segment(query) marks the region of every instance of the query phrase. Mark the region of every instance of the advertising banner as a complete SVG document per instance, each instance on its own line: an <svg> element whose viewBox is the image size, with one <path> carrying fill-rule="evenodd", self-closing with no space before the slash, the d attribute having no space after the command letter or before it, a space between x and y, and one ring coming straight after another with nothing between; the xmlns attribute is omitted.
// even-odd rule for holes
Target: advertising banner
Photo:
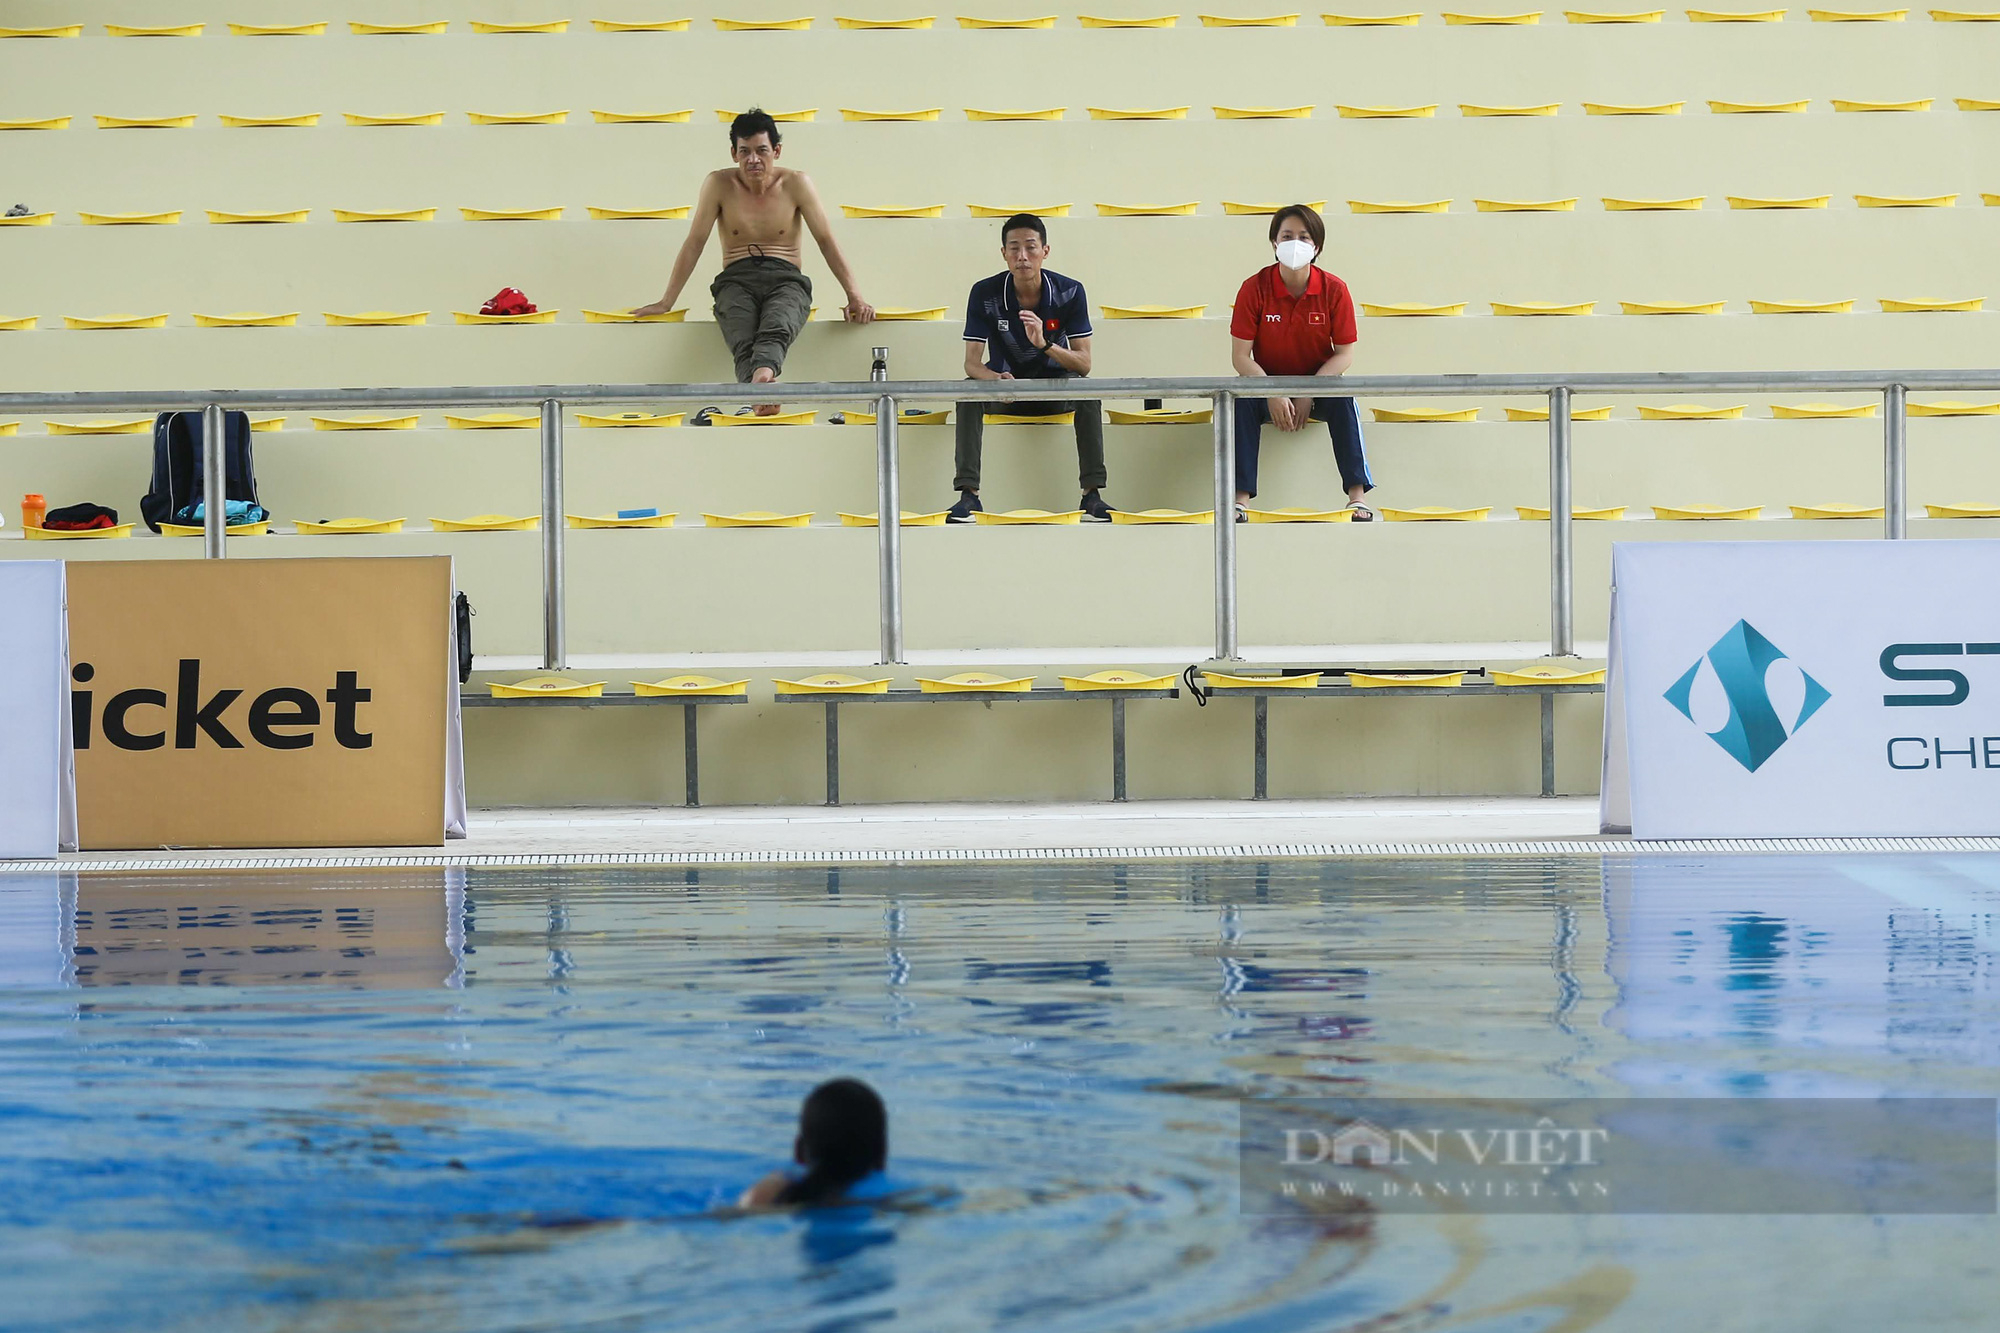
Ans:
<svg viewBox="0 0 2000 1333"><path fill-rule="evenodd" d="M81 839L84 848L379 846L437 845L444 840L448 808L463 798L447 790L456 686L451 605L454 572L449 557L90 561L70 567L71 699Z"/></svg>
<svg viewBox="0 0 2000 1333"><path fill-rule="evenodd" d="M2000 543L1974 540L1622 543L1615 545L1601 824L1643 839L1762 837L1992 835L2000 832Z"/></svg>
<svg viewBox="0 0 2000 1333"><path fill-rule="evenodd" d="M74 786L67 725L65 591L65 567L61 561L0 561L0 641L6 646L0 653L0 859L45 858L76 845Z"/></svg>

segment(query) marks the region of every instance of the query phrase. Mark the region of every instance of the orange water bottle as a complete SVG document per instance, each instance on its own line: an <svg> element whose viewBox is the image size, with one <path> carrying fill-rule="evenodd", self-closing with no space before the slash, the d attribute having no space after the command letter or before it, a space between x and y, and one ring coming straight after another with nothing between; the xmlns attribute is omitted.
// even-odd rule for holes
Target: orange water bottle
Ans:
<svg viewBox="0 0 2000 1333"><path fill-rule="evenodd" d="M43 527L47 508L46 500L43 495L30 493L25 495L22 504L22 524L24 529Z"/></svg>

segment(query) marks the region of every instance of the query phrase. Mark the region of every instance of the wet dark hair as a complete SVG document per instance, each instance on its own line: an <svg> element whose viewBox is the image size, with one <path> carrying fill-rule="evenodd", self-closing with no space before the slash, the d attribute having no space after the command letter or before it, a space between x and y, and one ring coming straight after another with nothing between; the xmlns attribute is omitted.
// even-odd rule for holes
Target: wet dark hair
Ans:
<svg viewBox="0 0 2000 1333"><path fill-rule="evenodd" d="M1016 213L1003 224L1001 238L1004 247L1008 233L1020 229L1032 229L1038 236L1042 244L1047 245L1047 233L1045 224L1041 218L1031 213Z"/></svg>
<svg viewBox="0 0 2000 1333"><path fill-rule="evenodd" d="M777 124L771 115L758 106L736 115L730 126L730 145L732 153L738 143L754 138L759 133L767 134L773 147L780 146L781 137Z"/></svg>
<svg viewBox="0 0 2000 1333"><path fill-rule="evenodd" d="M1325 225L1318 212L1309 205L1300 203L1288 205L1278 210L1272 217L1269 229L1269 239L1273 244L1277 241L1280 230L1287 219L1296 218L1304 227L1313 243L1316 252L1324 249L1325 239Z"/></svg>
<svg viewBox="0 0 2000 1333"><path fill-rule="evenodd" d="M786 1185L773 1200L779 1205L814 1204L836 1201L850 1185L887 1165L887 1114L881 1098L866 1084L853 1078L839 1078L821 1084L808 1095L802 1107L795 1155L807 1169L805 1176Z"/></svg>

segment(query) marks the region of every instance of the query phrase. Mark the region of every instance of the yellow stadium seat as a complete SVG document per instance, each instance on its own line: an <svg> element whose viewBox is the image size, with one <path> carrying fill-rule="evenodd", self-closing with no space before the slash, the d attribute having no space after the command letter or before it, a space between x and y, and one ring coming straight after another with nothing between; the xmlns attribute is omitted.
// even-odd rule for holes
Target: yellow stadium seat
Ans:
<svg viewBox="0 0 2000 1333"><path fill-rule="evenodd" d="M1056 16L1050 16L1016 19L993 19L959 16L957 22L961 28L974 30L1049 29L1055 26Z"/></svg>
<svg viewBox="0 0 2000 1333"><path fill-rule="evenodd" d="M936 307L918 308L885 306L875 308L875 319L879 321L898 322L936 322L945 320L948 316L949 307Z"/></svg>
<svg viewBox="0 0 2000 1333"><path fill-rule="evenodd" d="M1570 514L1572 520L1589 521L1619 521L1623 516L1627 506L1584 508L1572 507ZM1546 507L1516 506L1517 517L1523 521L1549 521L1551 510Z"/></svg>
<svg viewBox="0 0 2000 1333"><path fill-rule="evenodd" d="M1587 115L1611 116L1660 115L1681 115L1685 104L1681 101L1655 104L1615 104L1591 102L1581 103Z"/></svg>
<svg viewBox="0 0 2000 1333"><path fill-rule="evenodd" d="M687 205L647 209L632 209L593 205L586 208L592 220L686 220L692 207Z"/></svg>
<svg viewBox="0 0 2000 1333"><path fill-rule="evenodd" d="M591 114L596 124L687 123L692 120L692 109L675 111L645 112L619 112L604 110L593 110Z"/></svg>
<svg viewBox="0 0 2000 1333"><path fill-rule="evenodd" d="M1129 18L1116 18L1079 14L1078 21L1080 26L1089 29L1109 29L1170 28L1176 26L1179 15L1173 14L1151 17Z"/></svg>
<svg viewBox="0 0 2000 1333"><path fill-rule="evenodd" d="M1353 511L1345 509L1329 510L1317 510L1300 507L1285 507L1272 510L1262 510L1246 507L1243 511L1249 523L1347 522L1352 520Z"/></svg>
<svg viewBox="0 0 2000 1333"><path fill-rule="evenodd" d="M1446 11L1442 15L1447 25L1456 26L1515 26L1538 25L1541 17L1540 11L1502 15L1471 14Z"/></svg>
<svg viewBox="0 0 2000 1333"><path fill-rule="evenodd" d="M1337 105L1337 112L1342 119L1384 119L1433 118L1437 109L1437 103L1411 106L1369 106Z"/></svg>
<svg viewBox="0 0 2000 1333"><path fill-rule="evenodd" d="M703 514L704 524L712 528L802 528L808 526L813 515L809 512L804 513L784 514L771 511L753 510L730 514Z"/></svg>
<svg viewBox="0 0 2000 1333"><path fill-rule="evenodd" d="M218 119L227 128L301 128L317 126L321 114L315 112L288 116L262 117L219 115Z"/></svg>
<svg viewBox="0 0 2000 1333"><path fill-rule="evenodd" d="M131 129L186 128L192 126L197 118L195 114L162 117L138 118L103 115L93 116L99 129Z"/></svg>
<svg viewBox="0 0 2000 1333"><path fill-rule="evenodd" d="M359 127L399 127L436 126L443 124L444 112L418 113L407 115L390 115L386 116L347 112L342 114L348 125Z"/></svg>
<svg viewBox="0 0 2000 1333"><path fill-rule="evenodd" d="M1712 114L1801 114L1806 112L1809 104L1807 100L1767 103L1722 101L1710 99L1707 103Z"/></svg>
<svg viewBox="0 0 2000 1333"><path fill-rule="evenodd" d="M1358 15L1323 13L1321 16L1325 25L1333 27L1396 26L1418 26L1420 13L1412 13L1393 15Z"/></svg>
<svg viewBox="0 0 2000 1333"><path fill-rule="evenodd" d="M1788 420L1857 419L1874 418L1878 404L1868 403L1846 406L1823 403L1807 403L1803 404L1771 404L1771 411L1773 419Z"/></svg>
<svg viewBox="0 0 2000 1333"><path fill-rule="evenodd" d="M814 122L816 118L817 108L806 108L791 111L767 112L776 123L799 123ZM717 108L716 113L719 123L730 124L740 112Z"/></svg>
<svg viewBox="0 0 2000 1333"><path fill-rule="evenodd" d="M1853 299L1818 302L1773 301L1752 299L1749 303L1754 314L1842 314L1851 313L1855 303Z"/></svg>
<svg viewBox="0 0 2000 1333"><path fill-rule="evenodd" d="M949 421L949 410L923 411L908 408L897 416L900 425L944 425ZM872 425L876 423L876 416L872 411L849 409L844 412L845 423L851 425Z"/></svg>
<svg viewBox="0 0 2000 1333"><path fill-rule="evenodd" d="M0 38L70 39L80 37L84 26L80 24L30 28L0 27Z"/></svg>
<svg viewBox="0 0 2000 1333"><path fill-rule="evenodd" d="M1309 690L1317 688L1322 672L1313 672L1294 674L1237 675L1204 670L1200 673L1211 689L1252 689L1262 691L1273 689L1292 689Z"/></svg>
<svg viewBox="0 0 2000 1333"><path fill-rule="evenodd" d="M2000 12L1992 11L1977 12L1938 10L1929 10L1929 14L1934 22L2000 22Z"/></svg>
<svg viewBox="0 0 2000 1333"><path fill-rule="evenodd" d="M1016 208L1011 207L971 204L967 205L970 216L979 219L1004 219L1024 212L1045 218L1054 217L1068 217L1072 206L1069 202L1038 207L1028 206Z"/></svg>
<svg viewBox="0 0 2000 1333"><path fill-rule="evenodd" d="M617 514L591 515L565 514L566 526L573 529L655 529L671 527L678 515L674 513L663 512L650 515L620 518Z"/></svg>
<svg viewBox="0 0 2000 1333"><path fill-rule="evenodd" d="M1127 510L1113 510L1112 523L1122 525L1212 525L1215 517L1214 511L1187 511L1165 508L1133 511Z"/></svg>
<svg viewBox="0 0 2000 1333"><path fill-rule="evenodd" d="M1100 203L1095 205L1098 215L1102 217L1175 216L1193 216L1199 207L1198 202L1152 205L1119 205Z"/></svg>
<svg viewBox="0 0 2000 1333"><path fill-rule="evenodd" d="M496 412L471 416L448 414L444 418L448 428L458 430L512 429L527 429L539 427L540 418L538 414Z"/></svg>
<svg viewBox="0 0 2000 1333"><path fill-rule="evenodd" d="M36 327L38 320L38 316L0 316L0 332L17 332L30 331Z"/></svg>
<svg viewBox="0 0 2000 1333"><path fill-rule="evenodd" d="M266 519L250 523L228 524L225 528L225 536L257 536L268 535L270 530L270 520ZM171 523L162 521L160 525L160 535L167 537L199 537L204 535L204 526Z"/></svg>
<svg viewBox="0 0 2000 1333"><path fill-rule="evenodd" d="M434 517L429 520L434 530L440 532L475 532L532 531L539 527L540 516L517 516L501 514L482 514L459 520L442 519Z"/></svg>
<svg viewBox="0 0 2000 1333"><path fill-rule="evenodd" d="M1086 691L1140 689L1171 689L1177 678L1172 674L1154 676L1132 669L1113 669L1082 676L1058 676L1059 681L1064 688L1073 691Z"/></svg>
<svg viewBox="0 0 2000 1333"><path fill-rule="evenodd" d="M1906 408L1909 415L1919 417L1945 417L2000 416L2000 402L1985 404L1975 404L1952 400L1941 400L1933 403L1908 402Z"/></svg>
<svg viewBox="0 0 2000 1333"><path fill-rule="evenodd" d="M108 36L115 37L199 37L203 32L206 24L196 23L176 26L137 26L106 24L105 29Z"/></svg>
<svg viewBox="0 0 2000 1333"><path fill-rule="evenodd" d="M1491 507L1455 508L1440 506L1420 506L1407 509L1394 509L1384 506L1380 512L1385 519L1392 522L1433 521L1484 521L1491 512Z"/></svg>
<svg viewBox="0 0 2000 1333"><path fill-rule="evenodd" d="M1954 207L1958 196L1954 194L1921 197L1872 195L1855 195L1856 204L1861 208L1944 207Z"/></svg>
<svg viewBox="0 0 2000 1333"><path fill-rule="evenodd" d="M64 316L65 327L72 330L128 330L157 329L165 327L168 318L166 314L140 316L125 314L116 314L99 317Z"/></svg>
<svg viewBox="0 0 2000 1333"><path fill-rule="evenodd" d="M2000 100L1964 98L1954 98L1955 102L1959 110L1968 112L1981 111L1993 111L2000 110Z"/></svg>
<svg viewBox="0 0 2000 1333"><path fill-rule="evenodd" d="M1620 301L1623 312L1628 315L1714 315L1722 313L1726 303L1721 301L1688 303Z"/></svg>
<svg viewBox="0 0 2000 1333"><path fill-rule="evenodd" d="M1603 197L1601 201L1606 211L1693 211L1701 209L1705 201L1705 196L1693 196L1679 199L1632 199Z"/></svg>
<svg viewBox="0 0 2000 1333"><path fill-rule="evenodd" d="M1899 299L1882 298L1879 303L1884 313L1896 313L1978 312L1983 308L1983 297L1958 299Z"/></svg>
<svg viewBox="0 0 2000 1333"><path fill-rule="evenodd" d="M1475 207L1481 213L1559 212L1573 212L1578 198L1573 197L1564 199L1537 201L1474 199Z"/></svg>
<svg viewBox="0 0 2000 1333"><path fill-rule="evenodd" d="M687 695L742 695L747 693L748 678L725 682L706 676L689 674L671 677L655 682L632 681L634 693L641 696Z"/></svg>
<svg viewBox="0 0 2000 1333"><path fill-rule="evenodd" d="M580 426L586 428L668 428L681 425L685 417L684 412L658 414L641 411L631 411L605 415L579 413L577 419Z"/></svg>
<svg viewBox="0 0 2000 1333"><path fill-rule="evenodd" d="M1970 504L1927 504L1925 506L1928 517L1936 519L2000 518L2000 505Z"/></svg>
<svg viewBox="0 0 2000 1333"><path fill-rule="evenodd" d="M935 108L901 111L873 111L843 108L840 113L844 121L855 122L924 122L940 120L942 108Z"/></svg>
<svg viewBox="0 0 2000 1333"><path fill-rule="evenodd" d="M1462 685L1466 672L1462 670L1453 672L1367 672L1349 671L1342 673L1351 687L1359 689L1405 687L1456 688Z"/></svg>
<svg viewBox="0 0 2000 1333"><path fill-rule="evenodd" d="M1204 14L1198 17L1204 27L1218 28L1237 27L1294 27L1300 15L1293 13L1260 17L1221 16Z"/></svg>
<svg viewBox="0 0 2000 1333"><path fill-rule="evenodd" d="M568 113L567 109L547 112L523 113L493 113L467 112L471 124L478 126L503 126L556 125L565 124Z"/></svg>
<svg viewBox="0 0 2000 1333"><path fill-rule="evenodd" d="M1271 216L1287 205L1275 202L1253 202L1224 200L1221 205L1226 216ZM1308 206L1317 211L1323 212L1326 206L1326 200L1309 201Z"/></svg>
<svg viewBox="0 0 2000 1333"><path fill-rule="evenodd" d="M78 212L79 219L86 225L178 225L182 216L179 209L155 213L108 213Z"/></svg>
<svg viewBox="0 0 2000 1333"><path fill-rule="evenodd" d="M470 20L469 25L473 33L487 35L511 35L560 34L568 32L569 19L522 23L510 23L479 20Z"/></svg>
<svg viewBox="0 0 2000 1333"><path fill-rule="evenodd" d="M329 327L403 327L424 325L428 319L429 311L403 312L379 311L368 311L349 314L323 311L323 319Z"/></svg>
<svg viewBox="0 0 2000 1333"><path fill-rule="evenodd" d="M777 20L749 21L717 17L712 20L717 30L727 32L762 31L804 31L811 28L813 21L811 17Z"/></svg>
<svg viewBox="0 0 2000 1333"><path fill-rule="evenodd" d="M1186 106L1155 108L1126 109L1097 107L1086 108L1092 120L1185 120L1190 107Z"/></svg>
<svg viewBox="0 0 2000 1333"><path fill-rule="evenodd" d="M1205 304L1179 307L1156 305L1116 306L1106 305L1100 308L1106 319L1199 319L1206 308Z"/></svg>
<svg viewBox="0 0 2000 1333"><path fill-rule="evenodd" d="M400 517L380 520L362 517L348 517L322 521L297 520L294 527L301 535L374 535L400 533L406 519Z"/></svg>
<svg viewBox="0 0 2000 1333"><path fill-rule="evenodd" d="M315 431L407 430L416 428L420 419L417 414L392 417L351 417L311 416L309 419Z"/></svg>
<svg viewBox="0 0 2000 1333"><path fill-rule="evenodd" d="M1467 302L1435 304L1409 302L1381 304L1362 303L1361 308L1365 317L1444 317L1463 316Z"/></svg>
<svg viewBox="0 0 2000 1333"><path fill-rule="evenodd" d="M1836 112L1922 112L1930 110L1934 99L1923 98L1907 101L1895 102L1861 101L1833 99L1832 104Z"/></svg>
<svg viewBox="0 0 2000 1333"><path fill-rule="evenodd" d="M2000 206L2000 193L1992 193L1982 193L1981 197L1983 202L1987 206Z"/></svg>
<svg viewBox="0 0 2000 1333"><path fill-rule="evenodd" d="M1347 200L1351 214L1435 214L1448 212L1451 201L1447 199L1427 201L1379 201Z"/></svg>
<svg viewBox="0 0 2000 1333"><path fill-rule="evenodd" d="M1505 105L1459 104L1461 115L1468 117L1511 117L1516 116L1545 117L1558 115L1559 104L1552 103L1535 105Z"/></svg>
<svg viewBox="0 0 2000 1333"><path fill-rule="evenodd" d="M432 207L406 210L389 210L385 211L341 209L332 209L336 222L341 223L410 222L429 222L434 220L437 209Z"/></svg>
<svg viewBox="0 0 2000 1333"><path fill-rule="evenodd" d="M1665 10L1652 10L1631 12L1594 12L1564 11L1567 21L1572 24L1660 23L1663 19Z"/></svg>
<svg viewBox="0 0 2000 1333"><path fill-rule="evenodd" d="M271 26L230 22L228 26L232 35L241 36L324 36L328 26L327 20L296 24Z"/></svg>
<svg viewBox="0 0 2000 1333"><path fill-rule="evenodd" d="M691 24L691 19L651 21L635 21L592 19L593 28L600 33L641 33L688 32Z"/></svg>
<svg viewBox="0 0 2000 1333"><path fill-rule="evenodd" d="M32 213L7 217L0 217L0 226L49 226L53 224L54 212Z"/></svg>
<svg viewBox="0 0 2000 1333"><path fill-rule="evenodd" d="M1543 665L1514 672L1495 670L1491 673L1492 683L1502 686L1528 686L1558 684L1589 685L1605 683L1606 670L1584 671L1549 665Z"/></svg>
<svg viewBox="0 0 2000 1333"><path fill-rule="evenodd" d="M549 324L554 323L559 311L551 308L528 313L507 315L491 315L461 311L453 311L455 324L463 326Z"/></svg>
<svg viewBox="0 0 2000 1333"><path fill-rule="evenodd" d="M844 204L840 206L845 217L857 219L922 219L943 217L944 204L899 207L889 206L858 206Z"/></svg>
<svg viewBox="0 0 2000 1333"><path fill-rule="evenodd" d="M149 417L123 420L98 420L83 422L44 421L49 434L58 436L80 435L143 434L152 429L152 421Z"/></svg>
<svg viewBox="0 0 2000 1333"><path fill-rule="evenodd" d="M1066 107L1018 110L965 108L965 115L969 121L1058 121L1063 118Z"/></svg>
<svg viewBox="0 0 2000 1333"><path fill-rule="evenodd" d="M412 35L443 35L447 30L448 22L444 20L407 24L376 24L351 20L348 26L352 35L380 35L389 36Z"/></svg>
<svg viewBox="0 0 2000 1333"><path fill-rule="evenodd" d="M1595 301L1576 303L1544 303L1540 302L1514 303L1488 302L1495 316L1588 316L1594 311Z"/></svg>
<svg viewBox="0 0 2000 1333"><path fill-rule="evenodd" d="M1903 22L1910 12L1906 9L1879 11L1853 11L1809 9L1808 14L1812 22Z"/></svg>
<svg viewBox="0 0 2000 1333"><path fill-rule="evenodd" d="M1211 106L1213 113L1218 120L1308 119L1315 107L1309 104L1290 107L1230 107L1218 105Z"/></svg>
<svg viewBox="0 0 2000 1333"><path fill-rule="evenodd" d="M1813 209L1826 209L1830 202L1830 195L1788 198L1763 197L1726 196L1730 208L1734 210Z"/></svg>
<svg viewBox="0 0 2000 1333"><path fill-rule="evenodd" d="M1792 518L1798 520L1825 520L1878 519L1884 517L1885 507L1880 505L1872 506L1839 502L1828 502L1812 505L1788 505Z"/></svg>
<svg viewBox="0 0 2000 1333"><path fill-rule="evenodd" d="M72 117L66 116L0 120L0 130L62 130L70 127Z"/></svg>
<svg viewBox="0 0 2000 1333"><path fill-rule="evenodd" d="M273 313L247 311L218 315L196 313L192 316L197 328L260 328L296 326L300 312Z"/></svg>
<svg viewBox="0 0 2000 1333"><path fill-rule="evenodd" d="M1759 11L1717 11L1689 9L1684 11L1689 21L1693 23L1776 22L1782 21L1786 13L1784 9Z"/></svg>
<svg viewBox="0 0 2000 1333"><path fill-rule="evenodd" d="M748 414L741 415L723 414L712 415L707 419L711 426L739 427L800 426L813 424L817 417L816 409L760 416Z"/></svg>
<svg viewBox="0 0 2000 1333"><path fill-rule="evenodd" d="M1461 409L1404 409L1370 408L1373 418L1377 423L1423 424L1468 423L1477 421L1478 411L1477 407Z"/></svg>
<svg viewBox="0 0 2000 1333"><path fill-rule="evenodd" d="M565 210L560 206L535 209L503 210L482 209L462 206L459 210L464 221L555 221L560 219Z"/></svg>
<svg viewBox="0 0 2000 1333"><path fill-rule="evenodd" d="M273 416L269 417L254 417L250 419L250 429L254 432L275 432L282 431L285 427L287 418L283 416Z"/></svg>
<svg viewBox="0 0 2000 1333"><path fill-rule="evenodd" d="M774 692L781 694L885 694L890 684L890 678L864 679L847 673L829 672L809 676L801 680L772 679Z"/></svg>
<svg viewBox="0 0 2000 1333"><path fill-rule="evenodd" d="M1546 422L1550 420L1550 411L1545 408L1526 408L1508 407L1503 410L1509 422ZM1607 421L1611 419L1611 407L1606 405L1588 409L1573 409L1570 414L1571 421Z"/></svg>
<svg viewBox="0 0 2000 1333"><path fill-rule="evenodd" d="M62 530L37 527L24 529L22 534L24 538L31 540L120 539L131 537L136 524L126 523L107 528L76 530Z"/></svg>
<svg viewBox="0 0 2000 1333"><path fill-rule="evenodd" d="M1676 507L1652 506L1655 519L1663 521L1697 521L1710 520L1733 521L1751 521L1760 517L1763 506L1733 507L1703 504Z"/></svg>
<svg viewBox="0 0 2000 1333"><path fill-rule="evenodd" d="M1712 421L1741 419L1747 408L1747 404L1722 407L1710 407L1688 404L1678 404L1661 407L1639 405L1637 409L1640 421Z"/></svg>
<svg viewBox="0 0 2000 1333"><path fill-rule="evenodd" d="M1054 512L1030 508L1007 511L980 511L975 514L977 524L997 526L1074 526L1080 523L1081 511Z"/></svg>
<svg viewBox="0 0 2000 1333"><path fill-rule="evenodd" d="M684 323L687 309L681 308L653 315L639 316L628 311L606 311L584 308L582 312L586 323L601 324L646 323Z"/></svg>
<svg viewBox="0 0 2000 1333"><path fill-rule="evenodd" d="M1035 677L1008 677L994 673L977 671L956 674L942 679L917 677L920 693L1015 692L1027 692L1033 688Z"/></svg>
<svg viewBox="0 0 2000 1333"><path fill-rule="evenodd" d="M1074 424L1074 411L1048 415L1023 415L989 411L983 416L987 425L999 424L1043 426L1066 426Z"/></svg>
<svg viewBox="0 0 2000 1333"><path fill-rule="evenodd" d="M934 16L927 16L899 19L876 20L836 16L835 23L842 30L926 30L932 28L936 20Z"/></svg>
<svg viewBox="0 0 2000 1333"><path fill-rule="evenodd" d="M1211 424L1212 420L1212 408L1187 410L1175 409L1150 409L1138 411L1131 411L1106 408L1106 417L1110 424L1131 425Z"/></svg>

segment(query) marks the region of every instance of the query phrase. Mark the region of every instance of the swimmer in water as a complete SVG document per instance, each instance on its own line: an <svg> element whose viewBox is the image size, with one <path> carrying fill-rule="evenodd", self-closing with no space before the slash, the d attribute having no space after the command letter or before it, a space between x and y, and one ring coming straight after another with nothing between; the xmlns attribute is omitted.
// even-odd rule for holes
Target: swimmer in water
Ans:
<svg viewBox="0 0 2000 1333"><path fill-rule="evenodd" d="M855 1185L885 1170L887 1159L887 1115L882 1099L867 1084L851 1078L838 1078L817 1086L802 1105L799 1131L794 1144L794 1161L805 1170L802 1175L791 1171L775 1171L742 1193L738 1206L746 1208L825 1205L843 1202Z"/></svg>

